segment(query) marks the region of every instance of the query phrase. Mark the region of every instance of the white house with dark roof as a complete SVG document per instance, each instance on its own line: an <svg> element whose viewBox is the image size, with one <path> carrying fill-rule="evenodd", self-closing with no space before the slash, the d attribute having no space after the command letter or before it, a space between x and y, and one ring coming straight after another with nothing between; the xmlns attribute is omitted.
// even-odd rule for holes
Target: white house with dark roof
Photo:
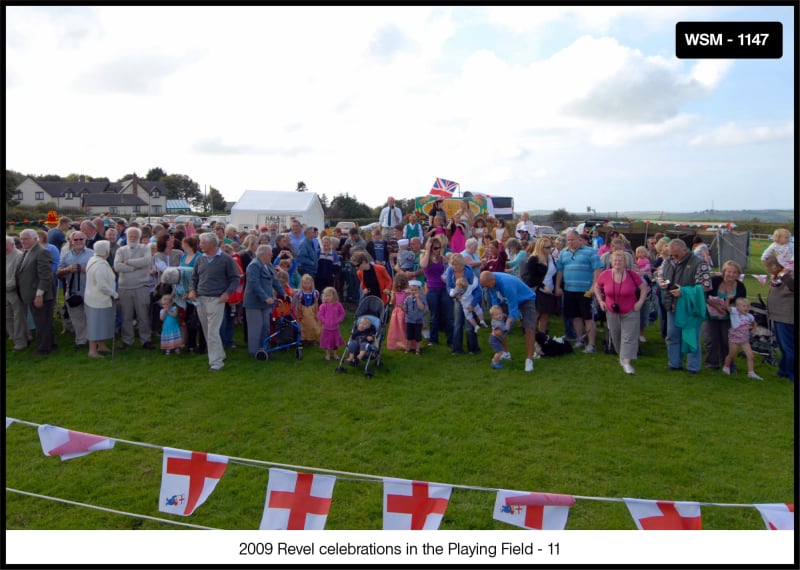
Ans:
<svg viewBox="0 0 800 570"><path fill-rule="evenodd" d="M121 182L107 182L103 181L87 182L83 180L67 182L38 181L31 177L27 177L17 186L14 198L22 204L30 206L47 203L54 203L57 210L67 207L82 209L86 215L97 215L105 213L112 215L129 215L158 216L166 213L166 190L160 182L142 180L135 177Z"/></svg>

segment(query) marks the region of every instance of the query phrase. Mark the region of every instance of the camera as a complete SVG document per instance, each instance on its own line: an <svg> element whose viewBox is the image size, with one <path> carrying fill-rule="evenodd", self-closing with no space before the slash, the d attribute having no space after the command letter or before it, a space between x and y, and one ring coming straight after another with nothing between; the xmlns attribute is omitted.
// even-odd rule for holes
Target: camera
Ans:
<svg viewBox="0 0 800 570"><path fill-rule="evenodd" d="M616 303L612 303L611 308L615 313L620 313L620 308L618 304Z"/></svg>

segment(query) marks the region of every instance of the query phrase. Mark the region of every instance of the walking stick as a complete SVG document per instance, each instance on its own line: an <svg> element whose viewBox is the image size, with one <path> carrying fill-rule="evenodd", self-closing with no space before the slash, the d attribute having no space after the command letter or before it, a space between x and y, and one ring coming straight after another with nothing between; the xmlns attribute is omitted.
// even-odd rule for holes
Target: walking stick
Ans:
<svg viewBox="0 0 800 570"><path fill-rule="evenodd" d="M116 327L116 307L117 305L116 300L112 300L112 306L114 309L114 323L112 329L112 339L111 360L115 359L114 358L115 352Z"/></svg>

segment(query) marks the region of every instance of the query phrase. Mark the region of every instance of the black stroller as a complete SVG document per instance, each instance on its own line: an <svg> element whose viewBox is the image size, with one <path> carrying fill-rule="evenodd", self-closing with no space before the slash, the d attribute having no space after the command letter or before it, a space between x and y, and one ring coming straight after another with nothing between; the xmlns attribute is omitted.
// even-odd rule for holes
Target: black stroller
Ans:
<svg viewBox="0 0 800 570"><path fill-rule="evenodd" d="M762 356L763 363L773 366L778 365L778 359L776 353L778 345L768 313L767 308L760 293L758 295L758 302L751 302L751 310L756 322L756 327L752 334L750 343L753 353Z"/></svg>
<svg viewBox="0 0 800 570"><path fill-rule="evenodd" d="M362 362L364 366L364 375L371 378L375 373L369 368L372 362L376 368L382 366L381 351L387 323L388 307L384 305L380 297L370 295L363 298L359 303L355 311L353 327L345 345L350 344L356 332L360 317L367 317L377 332L372 343L368 345L366 358ZM341 373L346 372L344 362L348 355L348 351L345 347L335 372ZM355 364L360 365L357 359Z"/></svg>
<svg viewBox="0 0 800 570"><path fill-rule="evenodd" d="M301 327L296 318L292 302L289 298L285 300L277 300L271 314L270 325L270 333L262 342L262 346L255 356L258 360L265 361L269 359L269 354L279 350L285 350L294 347L296 359L301 360L303 356L303 347L301 337Z"/></svg>

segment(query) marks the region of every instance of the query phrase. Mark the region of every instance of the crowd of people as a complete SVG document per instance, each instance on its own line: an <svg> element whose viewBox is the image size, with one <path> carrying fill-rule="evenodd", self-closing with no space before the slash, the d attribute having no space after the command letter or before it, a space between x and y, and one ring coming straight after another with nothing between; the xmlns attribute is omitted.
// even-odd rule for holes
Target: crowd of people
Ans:
<svg viewBox="0 0 800 570"><path fill-rule="evenodd" d="M721 259L718 273L712 272L712 254L699 236L691 244L656 233L636 248L619 232L583 234L571 229L561 237L539 236L527 213L515 225L473 213L467 200L451 216L437 199L427 217L402 212L390 196L368 241L356 227L343 234L339 227L326 234L295 219L284 229L273 223L246 232L220 222L205 230L189 222L173 226L117 222L101 217L74 222L65 216L48 232L27 229L6 238L6 329L15 351L25 350L35 337L34 357L46 355L57 349L52 325L57 311L74 333L74 343L92 358L105 358L109 340L120 334L120 350L135 346L137 335L143 350L161 349L165 355L187 352L207 355L210 373L223 369L227 351L236 348L234 333L240 326L249 354L255 357L269 333L271 315L279 306L289 306L301 327L303 345L319 346L330 360L346 349L357 359L361 351L346 347L340 329L345 319L344 303L355 304L366 295L378 296L391 312L386 348L421 354L424 347L445 343L453 354L480 354L481 329L486 329L495 369L512 358L506 340L517 322L524 332L524 370L532 373L537 353L536 333L547 335L555 320L563 321L566 340L587 355L598 351L598 328L607 328L604 351L617 354L623 372L631 375L648 327L659 321L668 356L667 369L695 374L703 367L736 373L735 354L745 352L749 378L758 379L748 335L754 326L739 264ZM767 306L781 354L777 375L794 380L794 266L789 230L779 229L762 259L771 277ZM65 307L55 307L61 297Z"/></svg>

